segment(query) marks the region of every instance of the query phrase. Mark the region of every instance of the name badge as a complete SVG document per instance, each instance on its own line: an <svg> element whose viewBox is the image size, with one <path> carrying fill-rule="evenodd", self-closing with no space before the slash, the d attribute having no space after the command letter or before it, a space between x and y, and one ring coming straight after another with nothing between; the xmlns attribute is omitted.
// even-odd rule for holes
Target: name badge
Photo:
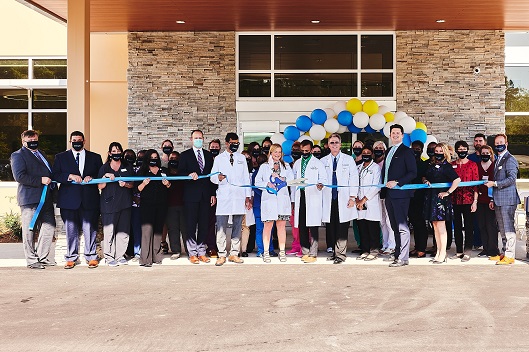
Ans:
<svg viewBox="0 0 529 352"><path fill-rule="evenodd" d="M457 168L457 165L455 165L451 166L455 169Z"/></svg>
<svg viewBox="0 0 529 352"><path fill-rule="evenodd" d="M244 163L240 160L236 163L241 164L242 164Z"/></svg>
<svg viewBox="0 0 529 352"><path fill-rule="evenodd" d="M440 167L440 165L435 165L435 168L439 169Z"/></svg>
<svg viewBox="0 0 529 352"><path fill-rule="evenodd" d="M484 175L482 178L482 180L488 181L488 176Z"/></svg>
<svg viewBox="0 0 529 352"><path fill-rule="evenodd" d="M122 169L119 171L124 172L128 171L126 170L128 169Z"/></svg>
<svg viewBox="0 0 529 352"><path fill-rule="evenodd" d="M162 177L166 177L166 174L165 173L161 173L161 174Z"/></svg>

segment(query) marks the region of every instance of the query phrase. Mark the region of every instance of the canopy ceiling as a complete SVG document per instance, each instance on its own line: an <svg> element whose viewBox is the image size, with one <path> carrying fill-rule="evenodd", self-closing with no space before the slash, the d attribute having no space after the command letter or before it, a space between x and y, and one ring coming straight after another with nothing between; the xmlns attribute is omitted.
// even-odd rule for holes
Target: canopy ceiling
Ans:
<svg viewBox="0 0 529 352"><path fill-rule="evenodd" d="M446 0L442 1L424 0L229 0L218 1L205 0L90 0L92 32L159 31L274 31L311 30L315 31L330 30L404 30L474 29L529 30L529 0ZM67 22L67 0L18 0L48 13ZM312 20L319 20L320 24L311 24ZM185 24L177 24L179 20L185 21ZM438 24L437 20L446 20Z"/></svg>

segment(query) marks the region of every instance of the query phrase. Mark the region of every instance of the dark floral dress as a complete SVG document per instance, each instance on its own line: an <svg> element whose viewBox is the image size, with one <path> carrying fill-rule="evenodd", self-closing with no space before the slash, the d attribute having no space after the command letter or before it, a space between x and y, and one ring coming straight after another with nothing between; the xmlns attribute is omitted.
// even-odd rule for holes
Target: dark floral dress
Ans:
<svg viewBox="0 0 529 352"><path fill-rule="evenodd" d="M439 221L452 220L453 216L451 197L445 197L442 199L439 198L439 193L446 192L450 187L446 187L444 188L432 188L426 190L424 208L423 214L425 219L431 221ZM425 177L431 184L436 183L451 183L459 177L452 167L453 166L445 161L441 164L431 164L426 171Z"/></svg>

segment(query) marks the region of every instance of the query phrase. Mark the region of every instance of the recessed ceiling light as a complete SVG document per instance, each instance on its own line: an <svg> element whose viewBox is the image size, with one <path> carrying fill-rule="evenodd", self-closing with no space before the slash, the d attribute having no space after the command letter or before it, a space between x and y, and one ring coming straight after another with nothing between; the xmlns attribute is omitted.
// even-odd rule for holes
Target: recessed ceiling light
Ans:
<svg viewBox="0 0 529 352"><path fill-rule="evenodd" d="M311 23L314 24L318 24L321 22L318 20L312 20Z"/></svg>
<svg viewBox="0 0 529 352"><path fill-rule="evenodd" d="M185 24L185 21L181 20L177 20L176 23L179 24Z"/></svg>
<svg viewBox="0 0 529 352"><path fill-rule="evenodd" d="M438 23L445 23L445 20L443 19L439 19L435 21Z"/></svg>

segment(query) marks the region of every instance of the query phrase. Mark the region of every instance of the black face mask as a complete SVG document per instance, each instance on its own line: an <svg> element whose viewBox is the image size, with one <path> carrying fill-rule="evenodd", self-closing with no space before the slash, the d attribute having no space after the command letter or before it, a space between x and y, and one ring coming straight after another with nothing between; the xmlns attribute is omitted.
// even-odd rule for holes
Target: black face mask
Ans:
<svg viewBox="0 0 529 352"><path fill-rule="evenodd" d="M122 156L122 154L120 153L113 153L110 155L112 160L117 161L121 160Z"/></svg>
<svg viewBox="0 0 529 352"><path fill-rule="evenodd" d="M302 153L301 155L304 159L308 159L311 155L310 153Z"/></svg>
<svg viewBox="0 0 529 352"><path fill-rule="evenodd" d="M151 158L149 161L149 165L154 167L155 166L161 167L160 166L160 161L159 159L155 159Z"/></svg>
<svg viewBox="0 0 529 352"><path fill-rule="evenodd" d="M171 154L172 150L173 152L173 147L166 147L168 146L162 148L163 153L167 155Z"/></svg>
<svg viewBox="0 0 529 352"><path fill-rule="evenodd" d="M312 153L314 157L317 157L315 158L320 159L322 157L322 153L320 152L315 152L313 153Z"/></svg>
<svg viewBox="0 0 529 352"><path fill-rule="evenodd" d="M77 151L78 151L82 150L83 146L83 142L72 142L71 145L72 143L72 148Z"/></svg>
<svg viewBox="0 0 529 352"><path fill-rule="evenodd" d="M427 154L430 158L434 156L435 152L434 153L434 148L428 148L427 150Z"/></svg>
<svg viewBox="0 0 529 352"><path fill-rule="evenodd" d="M353 152L357 157L361 155L362 151L362 148L353 148Z"/></svg>
<svg viewBox="0 0 529 352"><path fill-rule="evenodd" d="M262 150L263 154L267 155L269 153L270 149L270 147L263 147Z"/></svg>
<svg viewBox="0 0 529 352"><path fill-rule="evenodd" d="M484 162L488 162L491 158L491 156L489 155L482 155L480 156L482 161Z"/></svg>
<svg viewBox="0 0 529 352"><path fill-rule="evenodd" d="M213 156L215 156L219 155L219 149L211 149L210 152Z"/></svg>
<svg viewBox="0 0 529 352"><path fill-rule="evenodd" d="M168 166L171 168L176 169L178 168L178 164L179 164L178 160L169 160L168 162Z"/></svg>
<svg viewBox="0 0 529 352"><path fill-rule="evenodd" d="M365 162L369 162L373 160L371 155L362 155L362 161Z"/></svg>
<svg viewBox="0 0 529 352"><path fill-rule="evenodd" d="M506 149L506 145L504 144L500 145L496 145L495 147L495 150L499 153L503 152Z"/></svg>
<svg viewBox="0 0 529 352"><path fill-rule="evenodd" d="M136 160L135 158L130 156L127 156L124 158L126 162L132 165L134 164Z"/></svg>
<svg viewBox="0 0 529 352"><path fill-rule="evenodd" d="M435 160L440 161L442 161L444 158L444 154L434 153Z"/></svg>
<svg viewBox="0 0 529 352"><path fill-rule="evenodd" d="M383 157L384 151L385 150L375 150L373 151L376 158L380 158L382 155Z"/></svg>
<svg viewBox="0 0 529 352"><path fill-rule="evenodd" d="M413 151L415 158L420 158L422 154L422 153L421 151L413 150Z"/></svg>
<svg viewBox="0 0 529 352"><path fill-rule="evenodd" d="M140 157L138 160L137 158L136 164L138 167L142 166L143 162L143 161Z"/></svg>
<svg viewBox="0 0 529 352"><path fill-rule="evenodd" d="M458 157L461 159L465 159L467 157L468 153L468 151L464 151L460 152L457 152Z"/></svg>
<svg viewBox="0 0 529 352"><path fill-rule="evenodd" d="M256 158L261 154L260 150L258 149L253 149L251 153L252 156Z"/></svg>
<svg viewBox="0 0 529 352"><path fill-rule="evenodd" d="M293 151L292 150L291 155L294 160L300 159L298 158L301 158L301 152L297 151Z"/></svg>
<svg viewBox="0 0 529 352"><path fill-rule="evenodd" d="M27 144L27 148L31 150L36 150L38 148L39 142L37 141L29 141L25 144Z"/></svg>
<svg viewBox="0 0 529 352"><path fill-rule="evenodd" d="M239 148L240 143L230 143L229 148L230 151L234 153L235 151L236 153Z"/></svg>

